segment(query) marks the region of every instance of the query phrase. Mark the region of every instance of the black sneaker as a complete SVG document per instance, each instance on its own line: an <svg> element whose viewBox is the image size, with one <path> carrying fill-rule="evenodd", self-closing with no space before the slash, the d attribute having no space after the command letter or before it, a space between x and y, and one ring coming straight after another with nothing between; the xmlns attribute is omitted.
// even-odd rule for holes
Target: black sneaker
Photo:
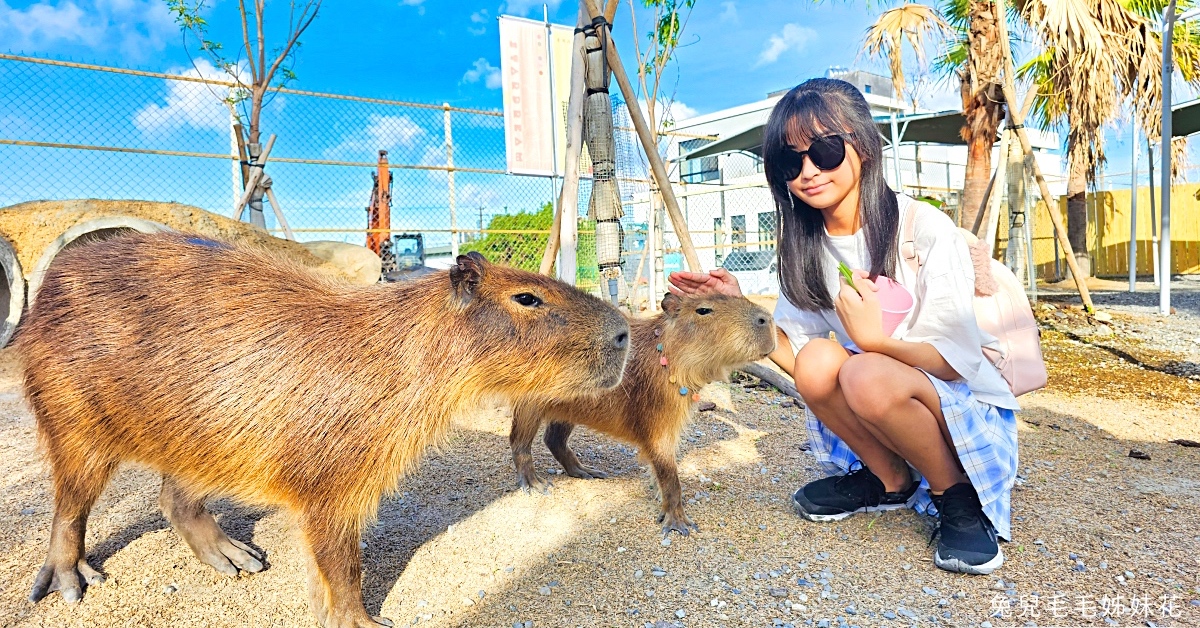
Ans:
<svg viewBox="0 0 1200 628"><path fill-rule="evenodd" d="M1004 557L998 545L997 536L993 526L983 511L977 492L970 483L959 483L949 488L940 496L930 494L931 498L939 513L939 523L933 534L940 537L935 555L935 566L948 571L971 574L989 574L1003 563Z"/></svg>
<svg viewBox="0 0 1200 628"><path fill-rule="evenodd" d="M907 507L914 498L919 482L915 481L903 492L887 492L881 480L867 468L857 461L848 474L840 476L832 476L809 483L794 493L792 500L793 506L797 513L808 520L820 522L839 521L855 513L873 510L892 510Z"/></svg>

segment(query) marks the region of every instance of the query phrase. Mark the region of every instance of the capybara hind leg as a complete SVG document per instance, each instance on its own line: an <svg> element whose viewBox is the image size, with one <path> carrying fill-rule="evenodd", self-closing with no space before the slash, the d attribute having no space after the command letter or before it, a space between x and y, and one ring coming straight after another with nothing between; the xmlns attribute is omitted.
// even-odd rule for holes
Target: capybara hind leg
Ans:
<svg viewBox="0 0 1200 628"><path fill-rule="evenodd" d="M548 424L545 431L544 439L545 443L558 462L563 466L566 474L572 477L584 479L602 479L607 477L606 473L583 465L574 452L568 445L569 438L574 428L574 424L554 421Z"/></svg>
<svg viewBox="0 0 1200 628"><path fill-rule="evenodd" d="M54 465L55 499L55 512L52 524L50 544L47 559L37 575L29 599L35 603L57 590L66 602L78 602L82 597L85 585L97 585L105 581L105 577L85 561L84 542L88 513L116 468L114 463L79 469L60 462Z"/></svg>
<svg viewBox="0 0 1200 628"><path fill-rule="evenodd" d="M650 454L649 459L655 475L661 496L661 511L658 520L663 526L662 530L664 535L668 535L671 531L675 531L684 536L688 536L691 529L698 529L697 525L685 514L682 502L682 490L678 476L676 460L673 452L661 451L655 451Z"/></svg>
<svg viewBox="0 0 1200 628"><path fill-rule="evenodd" d="M302 517L302 528L310 550L308 589L311 608L319 623L326 628L377 628L381 626L394 626L387 618L369 616L363 604L361 594L361 559L359 546L360 534L356 526L338 518L310 513Z"/></svg>
<svg viewBox="0 0 1200 628"><path fill-rule="evenodd" d="M167 519L200 560L224 575L236 577L239 569L254 573L263 570L262 556L256 551L243 543L228 537L204 506L204 496L197 496L188 491L174 476L164 474L160 500L160 505Z"/></svg>
<svg viewBox="0 0 1200 628"><path fill-rule="evenodd" d="M513 456L513 461L518 480L518 486L526 492L537 491L548 494L552 483L535 472L531 453L533 441L540 425L539 419L521 406L514 407L512 429L510 433L510 444Z"/></svg>

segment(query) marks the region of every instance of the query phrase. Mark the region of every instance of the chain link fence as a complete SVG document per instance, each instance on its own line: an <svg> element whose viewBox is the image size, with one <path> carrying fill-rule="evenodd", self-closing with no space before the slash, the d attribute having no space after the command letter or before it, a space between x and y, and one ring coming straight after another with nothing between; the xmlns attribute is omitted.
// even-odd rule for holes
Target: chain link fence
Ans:
<svg viewBox="0 0 1200 628"><path fill-rule="evenodd" d="M265 167L288 224L299 241L332 240L365 245L377 154L386 149L392 177L391 233L422 234L428 265L447 265L453 252L480 251L492 260L536 271L545 250L561 179L507 174L502 112L281 88L269 93L261 112L261 144L272 134L278 136ZM126 199L179 202L231 217L243 189L234 122L246 122L245 102L231 104L234 84L205 60L164 74L5 54L0 61L0 207L33 200ZM622 202L648 194L648 169L636 143L624 104L615 102ZM580 220L577 282L586 289L596 284L594 225ZM624 220L630 282L646 237L629 209ZM591 185L585 175L580 185L579 215L585 218ZM272 212L266 211L267 230L283 236Z"/></svg>
<svg viewBox="0 0 1200 628"><path fill-rule="evenodd" d="M299 241L332 240L364 244L377 152L386 149L393 177L390 232L422 234L428 265L448 265L453 252L480 251L492 260L536 270L545 250L561 179L507 174L502 112L290 89L278 89L269 94L260 118L264 144L269 133L278 136L267 167L283 212ZM175 201L230 217L242 190L237 144L231 129L235 120L246 120L241 104L228 105L233 84L205 60L164 74L5 54L0 57L0 194L0 207L27 201L92 198ZM703 268L725 267L735 273L748 294L777 295L774 205L763 178L761 160L746 154L724 155L671 163L673 185ZM620 223L625 284L621 292L641 309L662 296L666 273L685 268L678 239L649 180L649 169L623 101L613 98L618 187L625 215ZM1129 231L1129 175L1102 176L1089 198L1089 247L1097 276L1127 275ZM886 175L894 188L898 174L904 192L938 202L946 213L957 218L965 169L938 146L901 147L897 163L886 150ZM1174 188L1174 272L1200 272L1200 206L1194 184ZM1036 277L1051 281L1065 277L1066 267L1046 213L1032 185L1027 207ZM579 227L577 284L598 291L594 227L586 218L591 187L585 150L578 203ZM1148 180L1143 156L1138 209L1139 272L1153 271ZM659 152L671 158L717 138L670 132L660 140ZM998 223L998 255L1004 255L1012 216L1005 202ZM268 230L282 234L271 212L266 213ZM1185 175L1200 174L1200 168L1188 167Z"/></svg>

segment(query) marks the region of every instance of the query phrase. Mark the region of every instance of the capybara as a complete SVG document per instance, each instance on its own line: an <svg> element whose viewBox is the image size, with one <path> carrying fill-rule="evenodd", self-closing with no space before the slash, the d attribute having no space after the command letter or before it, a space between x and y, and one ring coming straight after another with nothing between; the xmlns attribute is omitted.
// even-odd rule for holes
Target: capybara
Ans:
<svg viewBox="0 0 1200 628"><path fill-rule="evenodd" d="M607 477L603 472L584 466L567 444L574 425L584 425L638 447L640 456L652 467L662 501L660 518L665 536L673 530L685 536L696 526L685 514L675 458L679 439L691 416L700 388L712 382L726 379L732 369L767 356L776 347L776 330L771 313L746 299L717 296L681 298L669 293L662 302L663 311L655 317L630 320L633 348L621 384L614 389L574 399L551 400L526 397L515 402L510 442L520 487L546 491L549 484L535 472L530 449L541 423L548 421L543 440L568 475L586 479Z"/></svg>
<svg viewBox="0 0 1200 628"><path fill-rule="evenodd" d="M266 252L181 234L133 234L65 250L51 268L18 335L25 389L53 475L55 506L48 557L33 585L32 601L58 590L68 602L82 598L83 586L104 580L85 560L84 537L89 510L120 463L139 462L164 473L160 502L166 518L201 560L226 575L262 570L260 554L226 535L204 506L208 496L223 495L248 504L282 507L293 513L309 554L308 596L319 622L332 627L391 625L366 613L361 596L360 532L376 518L379 502L444 434L453 416L472 409L483 397L555 399L617 386L627 358L629 326L618 310L565 284L532 273L489 263L477 253L459 256L451 269L405 283L356 286L341 284Z"/></svg>

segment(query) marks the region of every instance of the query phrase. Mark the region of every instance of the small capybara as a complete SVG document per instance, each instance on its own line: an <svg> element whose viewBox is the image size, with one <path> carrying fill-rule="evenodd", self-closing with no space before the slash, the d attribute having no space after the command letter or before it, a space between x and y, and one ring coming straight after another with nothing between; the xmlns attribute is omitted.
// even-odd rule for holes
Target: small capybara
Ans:
<svg viewBox="0 0 1200 628"><path fill-rule="evenodd" d="M606 477L604 473L584 466L567 444L574 425L583 425L639 447L640 456L652 467L661 498L661 517L664 536L674 530L686 536L696 525L685 515L675 457L680 437L692 414L698 390L711 382L726 379L733 368L764 358L776 347L776 330L771 313L746 299L718 296L681 298L669 293L662 302L663 312L652 318L630 319L633 349L620 385L614 389L569 400L519 399L514 405L510 441L519 487L547 491L548 483L534 471L530 447L542 422L548 422L543 440L568 475L586 479Z"/></svg>
<svg viewBox="0 0 1200 628"><path fill-rule="evenodd" d="M628 355L629 325L616 308L565 284L532 273L489 263L477 253L458 257L452 269L402 283L350 287L265 252L180 234L133 234L65 250L48 273L15 344L24 363L24 386L52 472L56 503L48 555L29 596L35 602L55 590L70 602L104 578L85 561L84 536L89 510L120 463L138 462L164 473L160 504L166 517L200 560L226 575L262 570L261 555L244 543L227 537L204 505L208 496L225 495L244 503L285 508L294 514L309 556L308 596L319 622L332 627L392 625L366 613L361 596L360 532L376 517L379 502L444 434L453 416L472 409L483 397L556 399L617 386Z"/></svg>

